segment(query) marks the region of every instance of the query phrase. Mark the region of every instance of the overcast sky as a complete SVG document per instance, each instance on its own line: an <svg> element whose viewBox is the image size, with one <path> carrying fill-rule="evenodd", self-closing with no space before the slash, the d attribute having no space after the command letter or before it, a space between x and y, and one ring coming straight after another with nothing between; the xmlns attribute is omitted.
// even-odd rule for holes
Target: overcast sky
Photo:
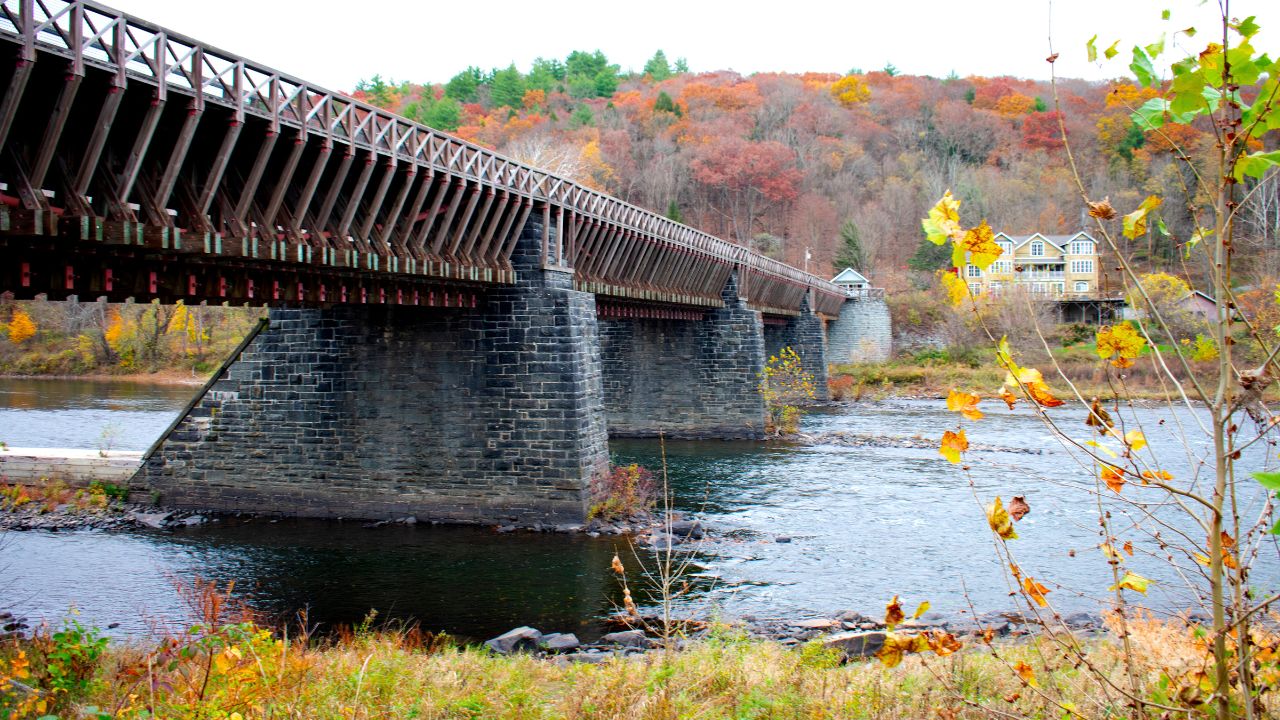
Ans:
<svg viewBox="0 0 1280 720"><path fill-rule="evenodd" d="M375 75L416 82L443 82L469 64L488 69L514 63L524 72L536 56L562 59L572 50L603 50L612 62L637 71L659 47L672 59L685 57L693 71L731 69L746 74L763 71L840 72L881 69L890 62L903 74L1009 75L1047 80L1051 10L1054 47L1059 53L1059 76L1099 79L1125 75L1134 42L1150 43L1161 34L1193 25L1208 32L1217 5L1130 0L960 0L831 0L713 1L691 0L581 0L424 2L412 0L310 0L106 0L112 6L330 89L350 90L359 79ZM1232 4L1232 16L1258 15L1263 49L1280 47L1280 4L1274 0L1240 0ZM1118 38L1124 53L1101 67L1085 62L1085 43L1097 32L1099 51ZM1172 6L1171 22L1160 22L1160 10ZM1202 47L1210 33L1203 32L1193 40Z"/></svg>

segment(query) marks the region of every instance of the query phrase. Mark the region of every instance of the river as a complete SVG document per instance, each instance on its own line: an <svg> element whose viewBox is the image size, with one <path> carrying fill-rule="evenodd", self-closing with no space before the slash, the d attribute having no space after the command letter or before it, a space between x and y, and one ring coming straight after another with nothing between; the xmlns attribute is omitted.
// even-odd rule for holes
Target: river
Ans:
<svg viewBox="0 0 1280 720"><path fill-rule="evenodd" d="M867 446L761 444L730 442L667 442L664 453L676 507L702 517L713 536L697 546L683 605L698 616L782 618L828 615L849 609L875 615L895 593L911 606L926 599L943 614L1013 608L978 499L1024 495L1032 510L1018 525L1017 563L1051 589L1050 597L1058 611L1097 611L1112 576L1098 549L1098 505L1089 469L1080 468L1032 413L984 401L987 418L967 425L970 442L997 448L968 453L968 473L944 461L932 447L901 447L916 435L932 440L957 422L940 401L889 400L810 414L802 429L813 435L840 432L886 439ZM633 587L644 587L636 561L652 557L617 538L524 533L503 535L484 528L419 525L366 529L356 522L221 518L218 522L174 531L11 532L0 538L0 608L13 607L29 618L56 621L74 607L85 621L127 636L180 625L190 618L173 585L199 577L236 583L236 593L257 609L284 620L303 608L320 627L357 622L371 610L466 638L484 638L522 624L594 637L600 630L599 619L621 602L621 592L608 564L616 550L630 568ZM0 440L11 446L145 449L170 422L194 388L0 378ZM1191 608L1196 598L1166 560L1143 553L1144 532L1103 492L1118 534L1140 547L1130 569L1156 580L1145 602L1155 609ZM1188 482L1206 442L1196 439L1189 454L1165 432L1176 426L1195 427L1193 412L1138 408L1127 418L1145 426L1153 455L1182 482ZM616 441L610 446L615 461L661 468L662 449L657 441ZM1251 580L1262 592L1280 587L1280 547L1271 539L1261 545ZM1053 412L1075 437L1089 438L1082 409ZM1262 469L1275 450L1260 442L1240 461L1243 469ZM1255 516L1266 498L1249 485L1240 500L1243 516ZM1171 524L1163 533L1192 532L1167 507L1148 509ZM1177 567L1194 575L1196 564L1182 557ZM1127 496L1152 492L1130 485Z"/></svg>

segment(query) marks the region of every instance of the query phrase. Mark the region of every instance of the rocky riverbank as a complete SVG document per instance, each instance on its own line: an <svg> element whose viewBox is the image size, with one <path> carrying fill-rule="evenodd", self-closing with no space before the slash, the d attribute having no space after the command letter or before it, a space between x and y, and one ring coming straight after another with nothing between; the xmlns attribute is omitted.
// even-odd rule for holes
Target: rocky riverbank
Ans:
<svg viewBox="0 0 1280 720"><path fill-rule="evenodd" d="M203 514L159 508L154 506L113 500L102 505L69 502L52 505L36 501L23 503L16 506L7 502L0 509L0 530L19 531L43 530L48 531L64 531L89 529L108 530L137 529L170 529L197 525L212 521L218 521L216 517Z"/></svg>
<svg viewBox="0 0 1280 720"><path fill-rule="evenodd" d="M613 616L608 622L625 629L605 634L597 642L583 643L572 633L545 633L528 626L517 627L482 644L497 654L529 653L564 663L600 663L615 658L634 658L665 649L668 643L675 649L682 649L690 643L705 640L717 633L775 642L787 648L814 642L839 653L846 661L874 656L883 646L889 631L882 622L855 611L845 611L834 616L781 619L747 616L734 621L717 624L683 619L673 624L681 630L665 642L662 637L662 620L655 616ZM1036 635L1040 626L1017 612L986 613L975 617L950 617L930 612L920 618L902 621L893 631L903 633L948 633L964 644L1015 640ZM1107 630L1100 616L1087 613L1074 613L1063 618L1062 625L1078 636L1103 635Z"/></svg>

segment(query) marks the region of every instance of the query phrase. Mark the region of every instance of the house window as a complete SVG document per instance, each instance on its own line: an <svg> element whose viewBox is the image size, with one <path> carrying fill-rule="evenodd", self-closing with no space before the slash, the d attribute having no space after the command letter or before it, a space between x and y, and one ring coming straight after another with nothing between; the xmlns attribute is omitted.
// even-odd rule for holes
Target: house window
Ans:
<svg viewBox="0 0 1280 720"><path fill-rule="evenodd" d="M1094 271L1094 261L1090 259L1091 260L1071 260L1071 272L1078 274L1092 274Z"/></svg>
<svg viewBox="0 0 1280 720"><path fill-rule="evenodd" d="M1074 292L1088 292L1089 288L1089 283L1086 281L1076 281L1074 284Z"/></svg>
<svg viewBox="0 0 1280 720"><path fill-rule="evenodd" d="M1094 246L1093 242L1086 240L1076 240L1071 242L1070 253L1073 255L1094 255Z"/></svg>
<svg viewBox="0 0 1280 720"><path fill-rule="evenodd" d="M990 292L994 294L999 294L1002 288L1002 283L998 281L991 281L988 287Z"/></svg>
<svg viewBox="0 0 1280 720"><path fill-rule="evenodd" d="M1044 256L1044 243L1040 241L1033 241L1030 246L1030 256L1035 257L1040 257Z"/></svg>
<svg viewBox="0 0 1280 720"><path fill-rule="evenodd" d="M1057 283L1052 283L1052 290L1054 294L1059 295L1063 294L1064 290L1064 283L1060 282L1055 282Z"/></svg>
<svg viewBox="0 0 1280 720"><path fill-rule="evenodd" d="M1012 243L1006 242L997 242L998 245L1002 251L1002 255L1007 256L1012 256L1013 252L1013 247Z"/></svg>
<svg viewBox="0 0 1280 720"><path fill-rule="evenodd" d="M969 290L971 295L976 296L981 293L981 283L969 283Z"/></svg>
<svg viewBox="0 0 1280 720"><path fill-rule="evenodd" d="M1012 261L1006 260L999 260L994 262L993 262L988 271L993 274L1010 274L1013 270L1013 265Z"/></svg>
<svg viewBox="0 0 1280 720"><path fill-rule="evenodd" d="M982 276L982 271L977 266L971 265L967 265L967 276L971 278L977 278Z"/></svg>

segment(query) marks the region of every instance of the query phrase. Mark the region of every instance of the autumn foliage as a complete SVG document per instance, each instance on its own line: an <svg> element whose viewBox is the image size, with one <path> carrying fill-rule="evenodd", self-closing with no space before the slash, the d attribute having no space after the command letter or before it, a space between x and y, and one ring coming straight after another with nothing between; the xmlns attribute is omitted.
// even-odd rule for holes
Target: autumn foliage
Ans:
<svg viewBox="0 0 1280 720"><path fill-rule="evenodd" d="M889 290L908 288L916 271L930 273L944 265L936 256L917 257L921 244L912 221L917 208L933 200L938 188L964 188L963 199L983 208L991 229L1016 234L1073 232L1083 227L1063 158L1064 130L1083 174L1106 178L1108 193L1117 205L1134 206L1153 182L1172 185L1167 206L1181 208L1196 191L1178 180L1171 142L1201 154L1212 148L1202 121L1158 131L1137 127L1129 115L1153 96L1154 90L1131 81L1059 81L1059 105L1055 108L1048 83L1008 77L925 77L874 72L743 75L727 71L693 73L656 55L645 73L624 74L598 53L576 53L563 60L540 60L527 70L469 68L442 84L393 83L376 77L359 85L360 97L527 162L537 164L624 199L800 266L809 248L812 268L822 275L833 269L843 227L853 224L863 241L863 272ZM1141 238L1139 261L1149 270L1179 270L1175 239L1195 231L1182 213L1165 213L1166 236L1152 225ZM1246 233L1274 240L1274 223L1244 212L1239 223ZM1256 245L1241 243L1240 253L1257 252ZM1280 259L1268 269L1280 276Z"/></svg>

